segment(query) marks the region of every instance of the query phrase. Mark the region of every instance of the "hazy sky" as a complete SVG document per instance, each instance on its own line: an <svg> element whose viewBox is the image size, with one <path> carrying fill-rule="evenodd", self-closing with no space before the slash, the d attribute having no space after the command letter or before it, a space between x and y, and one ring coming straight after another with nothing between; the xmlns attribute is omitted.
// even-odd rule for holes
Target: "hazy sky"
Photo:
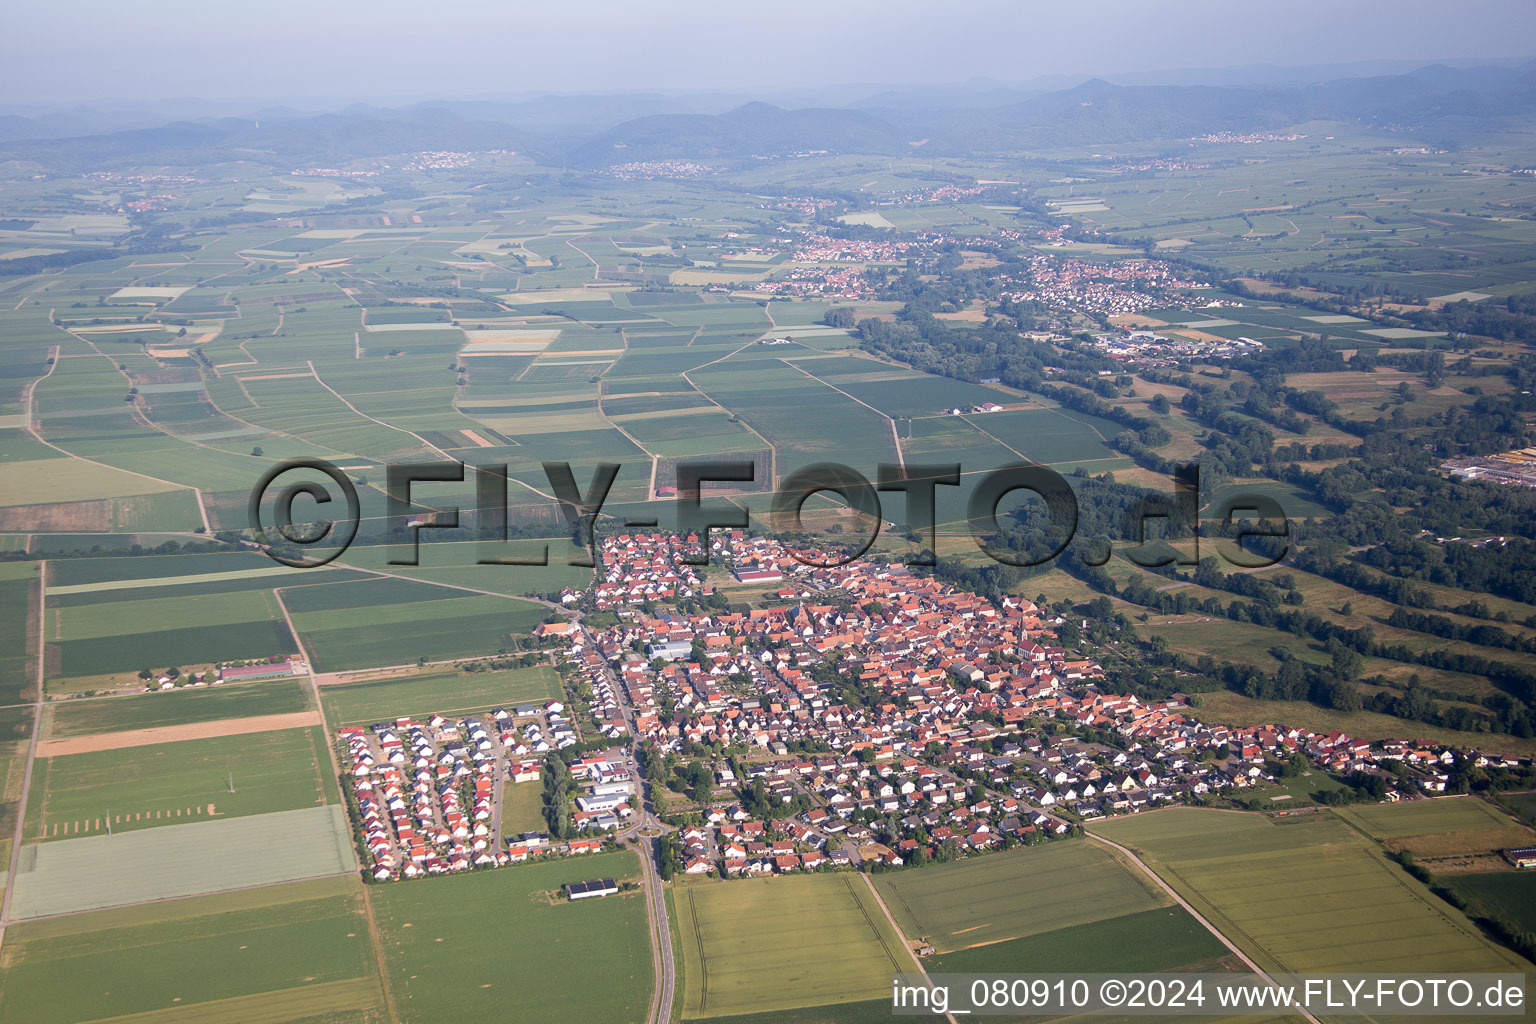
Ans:
<svg viewBox="0 0 1536 1024"><path fill-rule="evenodd" d="M238 4L225 0L59 0L47 4L11 0L0 23L0 104L11 106L92 100L185 97L317 97L374 100L485 95L723 88L791 93L799 88L851 82L954 82L982 76L1009 82L1056 74L1092 74L1266 63L1295 66L1379 59L1502 58L1536 53L1536 3L1531 0L1219 0L1000 0L761 0L757 3L678 0L459 0L267 0Z"/></svg>

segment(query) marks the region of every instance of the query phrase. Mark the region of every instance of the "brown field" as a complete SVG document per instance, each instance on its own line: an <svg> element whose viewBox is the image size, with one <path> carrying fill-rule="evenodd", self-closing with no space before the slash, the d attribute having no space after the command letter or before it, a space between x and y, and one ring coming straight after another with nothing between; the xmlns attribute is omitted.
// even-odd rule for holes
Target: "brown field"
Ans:
<svg viewBox="0 0 1536 1024"><path fill-rule="evenodd" d="M1395 852L1407 850L1417 858L1438 861L1443 858L1457 858L1484 855L1496 855L1504 849L1531 845L1536 839L1531 830L1512 825L1508 827L1467 831L1445 832L1389 839L1383 841L1387 850Z"/></svg>
<svg viewBox="0 0 1536 1024"><path fill-rule="evenodd" d="M1238 278L1237 280L1251 290L1260 294L1277 294L1283 292L1288 292L1303 298L1318 299L1329 299L1334 298L1333 294L1306 287L1288 288L1269 282L1254 278Z"/></svg>
<svg viewBox="0 0 1536 1024"><path fill-rule="evenodd" d="M229 736L323 725L324 721L319 711L306 711L182 725L151 728L97 735L38 741L36 753L38 757L53 757L195 739Z"/></svg>
<svg viewBox="0 0 1536 1024"><path fill-rule="evenodd" d="M0 508L0 531L17 532L70 532L81 531L110 532L112 528L112 501L108 499L6 507Z"/></svg>

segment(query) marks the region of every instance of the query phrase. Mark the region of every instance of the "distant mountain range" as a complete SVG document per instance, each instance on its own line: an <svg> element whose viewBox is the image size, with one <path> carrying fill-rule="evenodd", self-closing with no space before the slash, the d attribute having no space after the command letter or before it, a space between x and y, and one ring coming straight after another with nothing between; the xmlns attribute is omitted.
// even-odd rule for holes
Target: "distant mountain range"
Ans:
<svg viewBox="0 0 1536 1024"><path fill-rule="evenodd" d="M638 161L689 160L717 163L817 151L858 154L1002 155L1041 148L1111 145L1182 138L1219 131L1270 131L1314 120L1337 120L1372 127L1391 126L1422 142L1453 147L1536 125L1536 60L1517 65L1427 66L1405 73L1341 78L1307 84L1116 84L1096 79L1069 88L1040 91L982 81L963 87L885 90L844 105L786 109L766 103L700 95L556 96L520 101L435 101L397 109L357 106L318 115L278 107L241 117L209 117L156 123L144 112L120 117L86 108L35 118L0 116L0 162L17 161L59 172L138 166L177 167L241 160L287 169L423 150L515 150L548 165L596 168Z"/></svg>

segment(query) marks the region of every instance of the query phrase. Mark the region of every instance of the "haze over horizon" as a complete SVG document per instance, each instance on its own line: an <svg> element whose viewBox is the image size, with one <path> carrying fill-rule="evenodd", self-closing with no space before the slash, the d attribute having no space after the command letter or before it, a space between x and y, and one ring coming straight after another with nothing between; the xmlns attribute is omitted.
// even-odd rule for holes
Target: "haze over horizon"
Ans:
<svg viewBox="0 0 1536 1024"><path fill-rule="evenodd" d="M419 5L393 0L364 4L351 0L325 5L277 0L257 12L236 12L187 0L158 0L132 19L102 0L13 10L0 49L0 98L7 110L48 109L75 103L155 102L175 99L401 103L436 98L720 89L776 97L817 97L849 83L953 84L979 78L1014 84L1052 76L1088 77L1262 65L1300 67L1378 61L1504 60L1529 56L1536 31L1536 5L1496 0L1471 0L1451 6L1429 0L1403 0L1386 19L1378 8L1302 0L1282 13L1203 0L1173 0L1155 5L1103 0L1068 10L962 0L937 15L929 4L856 0L831 6L798 0L723 15L711 5L675 1L641 6L593 0L555 10L482 3L462 4L451 22ZM939 47L933 43L941 26L946 37L962 34L966 45Z"/></svg>

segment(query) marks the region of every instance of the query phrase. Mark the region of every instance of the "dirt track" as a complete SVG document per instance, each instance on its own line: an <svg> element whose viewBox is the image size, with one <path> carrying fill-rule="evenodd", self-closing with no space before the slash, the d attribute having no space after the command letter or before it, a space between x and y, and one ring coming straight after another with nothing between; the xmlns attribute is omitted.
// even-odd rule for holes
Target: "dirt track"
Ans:
<svg viewBox="0 0 1536 1024"><path fill-rule="evenodd" d="M258 716L228 720L38 741L36 757L49 757L125 748L176 741L237 735L321 725L324 721L318 711Z"/></svg>

